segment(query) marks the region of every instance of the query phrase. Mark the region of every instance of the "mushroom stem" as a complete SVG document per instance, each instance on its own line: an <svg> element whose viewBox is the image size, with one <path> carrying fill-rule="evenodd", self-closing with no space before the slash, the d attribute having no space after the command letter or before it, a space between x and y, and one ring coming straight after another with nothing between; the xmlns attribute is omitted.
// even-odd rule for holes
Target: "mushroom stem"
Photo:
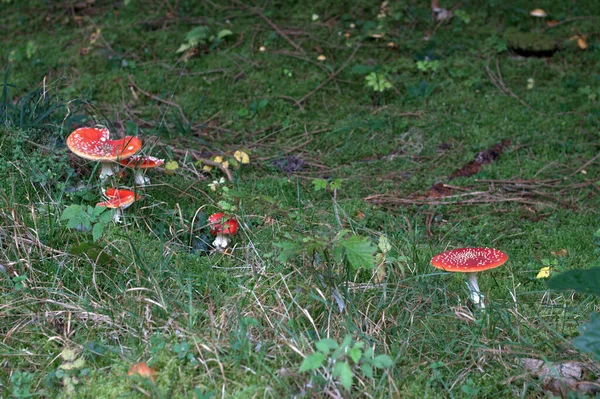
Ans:
<svg viewBox="0 0 600 399"><path fill-rule="evenodd" d="M123 215L122 209L121 208L117 208L113 216L113 222L117 223L121 223L121 219Z"/></svg>
<svg viewBox="0 0 600 399"><path fill-rule="evenodd" d="M217 234L216 238L213 242L213 246L218 250L224 249L227 247L228 243L229 240L227 236L223 234Z"/></svg>
<svg viewBox="0 0 600 399"><path fill-rule="evenodd" d="M484 300L484 296L481 292L478 285L476 275L477 273L473 272L468 274L468 280L466 284L469 290L472 302L481 310L485 309Z"/></svg>
<svg viewBox="0 0 600 399"><path fill-rule="evenodd" d="M100 178L103 179L114 174L113 168L112 166L112 162L101 162L102 170L101 168Z"/></svg>
<svg viewBox="0 0 600 399"><path fill-rule="evenodd" d="M149 178L144 176L143 172L141 170L137 169L136 171L135 169L135 181L136 185L141 186L142 186L150 184L150 180Z"/></svg>

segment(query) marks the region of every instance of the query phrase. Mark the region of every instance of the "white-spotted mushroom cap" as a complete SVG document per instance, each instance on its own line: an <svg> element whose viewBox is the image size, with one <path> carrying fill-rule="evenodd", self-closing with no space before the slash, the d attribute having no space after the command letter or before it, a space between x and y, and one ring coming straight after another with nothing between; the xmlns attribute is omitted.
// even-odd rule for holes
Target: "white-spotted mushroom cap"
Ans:
<svg viewBox="0 0 600 399"><path fill-rule="evenodd" d="M134 155L126 159L119 161L121 165L126 167L140 169L145 169L154 168L160 166L164 164L164 159L160 159L152 156L146 156Z"/></svg>
<svg viewBox="0 0 600 399"><path fill-rule="evenodd" d="M133 191L129 190L121 189L109 188L103 193L107 200L99 203L96 205L114 209L123 209L128 207L134 202L139 199L139 195L136 195Z"/></svg>
<svg viewBox="0 0 600 399"><path fill-rule="evenodd" d="M104 128L90 127L85 127L74 130L68 137L66 141L67 147L74 153L82 158L97 161L114 161L129 158L140 150L142 146L142 142L138 137L128 136L118 140L110 140L108 129Z"/></svg>
<svg viewBox="0 0 600 399"><path fill-rule="evenodd" d="M431 260L431 264L435 267L446 271L470 273L482 271L494 268L503 265L508 259L508 255L499 250L491 248L459 248L457 249L449 250L435 256Z"/></svg>

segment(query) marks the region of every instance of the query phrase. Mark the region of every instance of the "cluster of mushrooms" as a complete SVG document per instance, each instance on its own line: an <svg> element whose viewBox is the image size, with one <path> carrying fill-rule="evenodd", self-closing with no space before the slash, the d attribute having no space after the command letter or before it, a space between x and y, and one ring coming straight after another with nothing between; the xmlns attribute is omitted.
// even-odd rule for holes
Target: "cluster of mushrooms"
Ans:
<svg viewBox="0 0 600 399"><path fill-rule="evenodd" d="M74 130L66 139L66 145L73 153L82 158L101 162L101 170L100 177L102 181L108 177L114 175L117 166L132 169L135 174L135 181L138 186L143 186L149 184L150 180L144 176L144 171L151 168L155 168L163 164L164 160L149 156L135 155L142 149L142 141L137 137L129 136L116 140L111 140L109 130L104 127L85 127ZM128 207L140 197L133 190L110 188L103 190L103 195L106 199L96 205L116 209L114 221L119 222L122 214L122 210Z"/></svg>
<svg viewBox="0 0 600 399"><path fill-rule="evenodd" d="M451 272L456 272L467 273L468 277L468 282L466 283L470 293L470 298L476 307L482 310L485 309L484 297L480 290L476 276L477 272L479 272L498 267L505 263L508 259L508 255L500 250L489 248L460 248L449 250L435 256L431 259L431 263L434 267Z"/></svg>
<svg viewBox="0 0 600 399"><path fill-rule="evenodd" d="M140 187L150 184L150 179L143 174L146 170L162 166L165 160L149 156L136 155L142 149L142 141L137 137L129 136L116 140L111 140L109 130L104 127L84 127L75 130L69 135L66 141L67 147L75 154L84 159L101 162L100 180L104 180L108 177L114 175L117 167L121 167L133 170L135 177L135 184ZM227 247L230 239L238 230L238 222L233 218L222 213L215 213L209 217L210 231L216 238L212 245L218 250L222 250ZM118 189L110 187L103 191L104 200L96 205L116 210L114 218L114 222L120 222L123 210L141 198L136 192L126 189Z"/></svg>

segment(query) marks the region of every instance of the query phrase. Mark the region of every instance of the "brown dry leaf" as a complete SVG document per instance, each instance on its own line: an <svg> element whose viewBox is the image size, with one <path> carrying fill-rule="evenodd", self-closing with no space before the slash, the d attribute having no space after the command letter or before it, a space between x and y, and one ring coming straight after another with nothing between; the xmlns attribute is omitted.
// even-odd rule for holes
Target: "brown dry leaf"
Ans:
<svg viewBox="0 0 600 399"><path fill-rule="evenodd" d="M584 380L589 374L587 366L580 362L574 362L570 361L550 363L537 359L527 358L523 358L519 360L523 366L536 377L543 381L544 390L549 391L560 397L567 397L569 391L579 392L585 394L594 394L600 391L600 385L597 381L588 381Z"/></svg>
<svg viewBox="0 0 600 399"><path fill-rule="evenodd" d="M488 149L478 153L474 160L469 163L461 168L457 170L451 175L450 174L449 180L453 179L457 177L468 177L480 171L482 165L489 164L496 160L502 153L512 142L508 139L494 145Z"/></svg>
<svg viewBox="0 0 600 399"><path fill-rule="evenodd" d="M150 367L144 362L139 362L132 365L129 370L127 374L129 376L137 375L143 378L149 378L153 382L155 382L155 378L156 370Z"/></svg>
<svg viewBox="0 0 600 399"><path fill-rule="evenodd" d="M580 49L584 50L588 48L588 43L587 45L586 37L579 37L577 41L577 43Z"/></svg>
<svg viewBox="0 0 600 399"><path fill-rule="evenodd" d="M568 252L565 248L562 249L558 251L551 251L551 254L557 257L563 257L567 256Z"/></svg>
<svg viewBox="0 0 600 399"><path fill-rule="evenodd" d="M426 199L427 198L439 198L447 196L452 195L452 189L448 187L444 184L440 182L438 182L433 185L425 194Z"/></svg>
<svg viewBox="0 0 600 399"><path fill-rule="evenodd" d="M376 268L373 278L373 282L376 283L380 283L385 279L386 275L386 267L385 263L386 255L383 253L378 253L375 255L375 259L378 266Z"/></svg>
<svg viewBox="0 0 600 399"><path fill-rule="evenodd" d="M556 20L548 20L546 23L547 26L550 27L558 25L559 22Z"/></svg>
<svg viewBox="0 0 600 399"><path fill-rule="evenodd" d="M356 216L355 216L358 221L363 220L365 218L365 214L362 211L358 210L356 212Z"/></svg>

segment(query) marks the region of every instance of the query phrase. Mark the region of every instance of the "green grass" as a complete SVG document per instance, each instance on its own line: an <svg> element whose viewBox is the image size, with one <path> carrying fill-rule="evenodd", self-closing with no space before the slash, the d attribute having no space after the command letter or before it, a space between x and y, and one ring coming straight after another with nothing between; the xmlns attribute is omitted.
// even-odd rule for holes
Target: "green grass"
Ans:
<svg viewBox="0 0 600 399"><path fill-rule="evenodd" d="M3 87L0 116L0 317L1 343L0 396L86 398L422 397L477 398L545 397L543 381L527 373L519 358L584 362L589 369L588 381L598 376L598 366L571 344L578 327L599 304L589 295L548 291L543 280L534 278L541 267L551 265L552 273L597 265L598 193L598 141L600 86L597 19L569 19L600 15L600 9L593 0L573 2L546 1L538 4L563 24L541 32L561 46L551 59L519 58L506 50L506 28L541 31L544 25L529 19L529 2L473 1L461 7L471 22L457 17L435 29L427 2L395 1L381 21L379 2L266 2L247 7L235 2L151 1L95 2L90 7L74 8L67 2L22 1L0 4ZM97 166L70 155L63 141L76 126L106 124L116 136L136 132L147 144L143 152L179 162L175 173L149 172L153 184L142 190L144 198L126 210L124 224L108 224L97 243L89 233L68 229L60 217L69 204L94 205L101 197ZM341 343L347 336L393 358L394 366L368 377L356 365L352 390L346 390L331 376L333 365L310 372L298 372L305 356L315 352L315 343L326 336ZM481 274L479 282L488 302L485 314L472 308L462 276L432 269L429 259L446 248L493 245L511 256L506 266ZM383 234L391 242L381 282L367 269L353 270L335 254L341 240L352 235L363 237L374 249ZM198 237L209 239L206 216L219 210L223 199L234 205L242 228L227 254L194 250ZM228 196L207 187L221 172L203 172L193 158L230 154L239 148L249 152L252 161L234 172ZM190 30L201 24L235 33L220 44L210 42L186 62L176 52ZM512 143L499 158L473 176L447 179L482 151L508 138ZM464 197L423 200L424 194L437 182L449 183ZM156 369L156 381L126 376L129 367L140 360ZM366 85L365 76L374 71L383 75L394 87L379 94ZM287 173L273 163L293 155L303 160L303 168ZM340 189L314 190L314 179L341 180ZM588 35L588 49L582 52L571 40L574 31ZM440 61L436 71L420 72L416 63L427 58ZM70 368L63 350L72 349L86 363ZM285 260L280 243L293 241L301 247ZM296 103L345 65L344 69L300 104ZM386 32L384 40L374 40L371 33ZM303 49L296 51L281 33ZM129 175L116 184L131 185ZM279 34L261 15L278 25ZM491 77L502 78L498 88Z"/></svg>

